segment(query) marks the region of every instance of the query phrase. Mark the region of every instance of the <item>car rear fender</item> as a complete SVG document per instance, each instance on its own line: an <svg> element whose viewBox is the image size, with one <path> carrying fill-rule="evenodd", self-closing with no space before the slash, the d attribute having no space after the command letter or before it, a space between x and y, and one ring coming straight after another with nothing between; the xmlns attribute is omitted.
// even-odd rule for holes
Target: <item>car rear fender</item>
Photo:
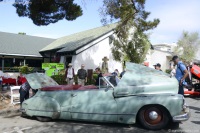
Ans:
<svg viewBox="0 0 200 133"><path fill-rule="evenodd" d="M58 102L53 98L52 97L42 96L44 97L36 96L38 97L34 97L29 99L25 102L23 103L22 107L26 109L26 114L30 116L38 116L49 117L53 119L55 119L59 118L60 114L60 106Z"/></svg>

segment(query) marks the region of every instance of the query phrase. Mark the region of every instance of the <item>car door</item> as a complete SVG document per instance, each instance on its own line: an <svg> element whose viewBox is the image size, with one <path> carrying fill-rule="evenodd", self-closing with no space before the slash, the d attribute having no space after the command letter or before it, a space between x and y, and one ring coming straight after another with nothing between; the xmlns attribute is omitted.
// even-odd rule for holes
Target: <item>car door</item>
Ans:
<svg viewBox="0 0 200 133"><path fill-rule="evenodd" d="M72 91L70 90L68 91L64 91L60 92L63 94L59 95L59 96L58 100L60 104L61 108L59 109L61 109L61 113L60 117L61 119L65 119L70 120L72 118L71 115L70 111L71 109L72 94Z"/></svg>
<svg viewBox="0 0 200 133"><path fill-rule="evenodd" d="M116 122L117 120L117 104L113 96L113 89L110 89L103 88L99 89L95 89L80 91L73 91L72 94L73 98L72 96L71 111L72 119L88 120L93 121L99 121Z"/></svg>

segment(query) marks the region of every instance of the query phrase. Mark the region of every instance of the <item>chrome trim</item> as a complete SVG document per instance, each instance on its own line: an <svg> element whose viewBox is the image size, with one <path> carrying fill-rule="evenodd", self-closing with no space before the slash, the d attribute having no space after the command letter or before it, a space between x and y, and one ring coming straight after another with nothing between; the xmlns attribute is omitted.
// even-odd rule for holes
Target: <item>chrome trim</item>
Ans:
<svg viewBox="0 0 200 133"><path fill-rule="evenodd" d="M59 112L57 111L53 111L41 110L31 109L27 109L33 111L38 111L51 112Z"/></svg>
<svg viewBox="0 0 200 133"><path fill-rule="evenodd" d="M91 114L104 115L136 115L136 113L126 113L122 114L116 113L105 113L107 114L103 113L93 113L79 112L75 112L65 111L61 111L64 112L76 113L83 114Z"/></svg>
<svg viewBox="0 0 200 133"><path fill-rule="evenodd" d="M183 114L177 115L173 117L173 121L176 122L187 121L190 117L191 113L190 115L189 107L187 105L183 111Z"/></svg>
<svg viewBox="0 0 200 133"><path fill-rule="evenodd" d="M151 111L149 114L149 118L152 120L156 120L158 117L158 113L155 111Z"/></svg>

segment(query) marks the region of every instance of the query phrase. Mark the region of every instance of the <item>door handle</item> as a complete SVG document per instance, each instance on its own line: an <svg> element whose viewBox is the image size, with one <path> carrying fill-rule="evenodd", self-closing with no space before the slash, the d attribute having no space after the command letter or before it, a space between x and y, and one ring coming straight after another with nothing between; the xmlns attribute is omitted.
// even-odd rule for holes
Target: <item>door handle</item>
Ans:
<svg viewBox="0 0 200 133"><path fill-rule="evenodd" d="M71 94L71 97L73 97L77 96L77 94Z"/></svg>

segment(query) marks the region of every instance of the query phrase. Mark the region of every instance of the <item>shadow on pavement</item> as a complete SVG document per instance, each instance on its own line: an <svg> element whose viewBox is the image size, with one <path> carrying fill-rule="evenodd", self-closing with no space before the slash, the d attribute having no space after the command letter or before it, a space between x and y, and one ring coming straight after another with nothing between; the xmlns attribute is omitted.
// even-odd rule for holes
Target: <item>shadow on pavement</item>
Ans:
<svg viewBox="0 0 200 133"><path fill-rule="evenodd" d="M200 124L200 121L191 121L191 122L196 124Z"/></svg>
<svg viewBox="0 0 200 133"><path fill-rule="evenodd" d="M66 133L133 133L139 133L143 132L144 133L146 132L151 133L156 133L154 132L161 133L165 133L174 129L169 126L165 129L154 131L144 129L141 125L137 124L129 125L125 124L113 123L102 123L94 122L76 121L58 120L53 120L50 122L42 122L41 126L36 126L26 132L28 133L29 132L52 133L58 132L59 133L65 132ZM37 119L36 118L26 117L28 119L37 121Z"/></svg>
<svg viewBox="0 0 200 133"><path fill-rule="evenodd" d="M197 111L200 111L200 108L198 107L193 106L189 106L189 108Z"/></svg>

